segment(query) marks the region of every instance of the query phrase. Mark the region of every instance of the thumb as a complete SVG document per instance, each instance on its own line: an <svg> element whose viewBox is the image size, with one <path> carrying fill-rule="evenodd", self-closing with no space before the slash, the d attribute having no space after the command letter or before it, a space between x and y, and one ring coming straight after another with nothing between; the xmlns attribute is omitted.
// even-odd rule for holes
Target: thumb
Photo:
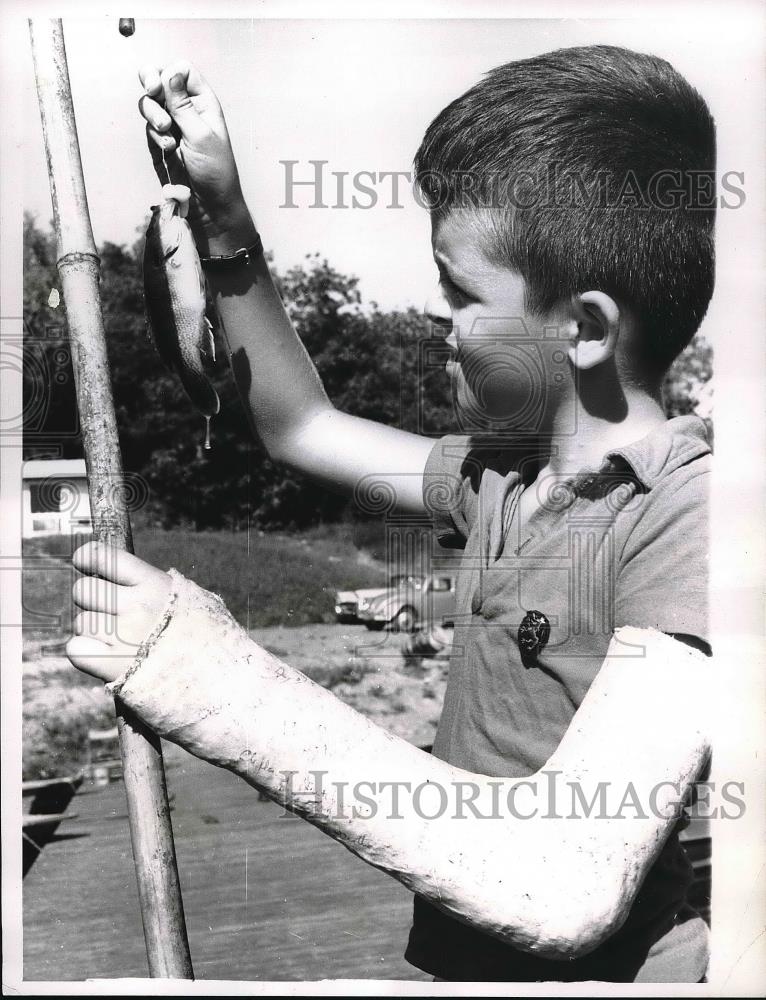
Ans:
<svg viewBox="0 0 766 1000"><path fill-rule="evenodd" d="M179 128L185 141L192 145L207 137L210 131L209 127L195 106L189 88L189 80L190 70L188 66L179 65L162 71L161 82L163 87L165 108Z"/></svg>

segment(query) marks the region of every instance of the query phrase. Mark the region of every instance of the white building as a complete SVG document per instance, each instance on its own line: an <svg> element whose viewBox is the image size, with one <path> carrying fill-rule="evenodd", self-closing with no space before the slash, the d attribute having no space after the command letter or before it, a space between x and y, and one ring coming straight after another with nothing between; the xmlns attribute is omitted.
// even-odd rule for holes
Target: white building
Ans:
<svg viewBox="0 0 766 1000"><path fill-rule="evenodd" d="M22 523L23 537L84 532L91 531L91 518L86 475L86 467L84 459L68 460L30 460L24 463L22 474Z"/></svg>

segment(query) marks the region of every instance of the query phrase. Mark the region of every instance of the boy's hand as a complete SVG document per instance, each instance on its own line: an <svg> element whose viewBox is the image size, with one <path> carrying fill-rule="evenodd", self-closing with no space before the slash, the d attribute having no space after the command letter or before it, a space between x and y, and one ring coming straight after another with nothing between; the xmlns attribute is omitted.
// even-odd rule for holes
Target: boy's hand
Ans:
<svg viewBox="0 0 766 1000"><path fill-rule="evenodd" d="M146 93L139 100L139 108L146 123L147 138L156 172L163 185L168 183L168 172L172 184L189 184L194 194L189 219L196 236L206 245L202 248L208 253L208 242L233 240L237 245L231 247L231 253L252 235L252 224L243 197L237 170L223 113L217 97L196 68L180 60L163 69L153 66L145 66L138 75Z"/></svg>
<svg viewBox="0 0 766 1000"><path fill-rule="evenodd" d="M106 682L114 681L130 666L139 646L148 637L166 606L172 581L167 573L149 565L131 554L100 542L90 542L74 552L73 565L85 575L74 582L73 601L81 610L74 619L74 635L67 644L66 652L74 666Z"/></svg>

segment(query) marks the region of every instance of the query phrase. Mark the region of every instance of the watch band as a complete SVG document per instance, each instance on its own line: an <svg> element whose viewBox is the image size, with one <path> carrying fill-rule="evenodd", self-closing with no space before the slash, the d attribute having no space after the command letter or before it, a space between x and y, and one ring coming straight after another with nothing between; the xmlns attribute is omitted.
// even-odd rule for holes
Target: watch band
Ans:
<svg viewBox="0 0 766 1000"><path fill-rule="evenodd" d="M264 250L260 235L256 233L256 239L252 246L240 248L231 255L225 255L201 257L200 262L203 268L207 270L233 270L250 264L252 259L261 256Z"/></svg>

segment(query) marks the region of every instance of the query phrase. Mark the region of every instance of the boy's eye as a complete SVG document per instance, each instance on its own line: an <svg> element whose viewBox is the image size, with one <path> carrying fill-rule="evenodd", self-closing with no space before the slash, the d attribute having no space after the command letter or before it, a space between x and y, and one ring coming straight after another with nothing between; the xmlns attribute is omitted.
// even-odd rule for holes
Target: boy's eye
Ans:
<svg viewBox="0 0 766 1000"><path fill-rule="evenodd" d="M453 282L449 277L444 274L440 274L439 283L447 298L453 301L462 301L466 302L470 300L471 296Z"/></svg>

